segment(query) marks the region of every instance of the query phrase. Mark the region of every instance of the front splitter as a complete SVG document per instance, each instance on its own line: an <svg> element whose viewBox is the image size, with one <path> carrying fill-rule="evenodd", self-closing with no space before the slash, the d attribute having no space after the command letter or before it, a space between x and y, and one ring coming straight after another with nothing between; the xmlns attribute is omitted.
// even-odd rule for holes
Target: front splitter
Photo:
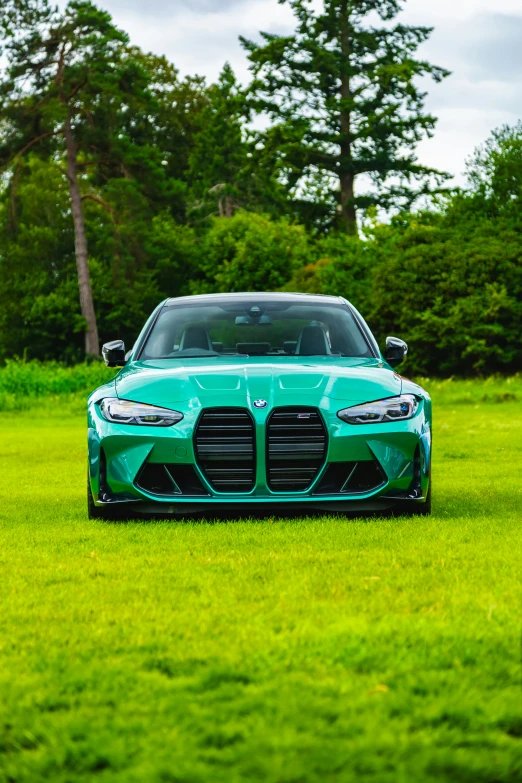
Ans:
<svg viewBox="0 0 522 783"><path fill-rule="evenodd" d="M374 500L334 501L326 502L316 501L285 503L273 502L259 503L228 503L221 501L217 503L186 503L181 504L169 503L157 503L146 501L121 504L117 509L118 514L123 516L127 513L132 515L164 517L188 517L196 515L210 518L221 517L225 515L231 518L271 516L305 516L311 513L353 514L362 513L383 512L394 508L398 502L390 499L383 500L373 499Z"/></svg>

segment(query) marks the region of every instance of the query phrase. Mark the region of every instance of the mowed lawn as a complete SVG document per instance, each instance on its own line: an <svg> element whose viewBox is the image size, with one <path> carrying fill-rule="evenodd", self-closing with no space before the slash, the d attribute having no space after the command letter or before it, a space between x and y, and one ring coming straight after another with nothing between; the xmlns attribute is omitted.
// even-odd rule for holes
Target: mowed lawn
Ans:
<svg viewBox="0 0 522 783"><path fill-rule="evenodd" d="M434 514L432 518L349 520L337 518L219 522L88 522L85 511L85 417L60 417L60 404L0 416L0 781L196 783L200 781L294 783L322 781L375 781L379 783L458 781L478 783L522 780L521 602L522 546L522 404L500 381L495 386L434 384L435 423Z"/></svg>

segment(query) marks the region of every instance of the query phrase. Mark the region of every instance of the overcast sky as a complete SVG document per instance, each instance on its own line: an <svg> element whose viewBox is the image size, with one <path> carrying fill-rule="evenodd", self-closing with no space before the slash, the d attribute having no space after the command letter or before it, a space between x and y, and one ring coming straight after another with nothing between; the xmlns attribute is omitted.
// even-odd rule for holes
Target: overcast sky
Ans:
<svg viewBox="0 0 522 783"><path fill-rule="evenodd" d="M452 71L452 76L439 85L430 82L427 106L439 119L435 137L419 145L419 156L424 163L452 172L461 183L465 161L475 146L483 142L493 128L505 123L515 123L522 115L522 0L408 0L401 18L407 23L427 25L435 28L429 43L424 45L422 54L433 62ZM183 74L200 74L213 81L224 63L227 59L243 81L248 80L248 63L238 41L239 34L255 40L259 30L285 34L293 30L293 18L288 5L278 5L277 0L98 0L98 4L111 12L116 23L130 34L132 41L148 51L167 55Z"/></svg>

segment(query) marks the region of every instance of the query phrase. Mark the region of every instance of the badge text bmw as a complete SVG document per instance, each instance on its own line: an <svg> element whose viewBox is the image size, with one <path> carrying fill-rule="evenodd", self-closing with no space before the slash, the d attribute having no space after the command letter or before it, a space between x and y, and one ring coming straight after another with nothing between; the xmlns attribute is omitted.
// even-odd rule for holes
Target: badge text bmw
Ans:
<svg viewBox="0 0 522 783"><path fill-rule="evenodd" d="M258 399L253 402L254 407L261 409L267 407L268 403L267 401L262 399Z"/></svg>

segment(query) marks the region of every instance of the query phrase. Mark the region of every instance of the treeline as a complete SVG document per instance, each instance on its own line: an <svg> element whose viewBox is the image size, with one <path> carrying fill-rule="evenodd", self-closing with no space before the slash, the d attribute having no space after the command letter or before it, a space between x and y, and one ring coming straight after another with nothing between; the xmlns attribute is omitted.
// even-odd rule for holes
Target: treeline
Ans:
<svg viewBox="0 0 522 783"><path fill-rule="evenodd" d="M326 0L322 12L299 0L288 0L296 13L296 35L284 38L262 35L260 44L243 41L252 65L253 83L243 88L226 64L217 83L209 86L199 77L183 78L165 58L141 52L113 24L110 16L89 2L71 2L60 12L43 0L7 0L2 24L6 65L0 84L0 161L3 166L0 197L0 361L14 356L75 362L98 351L99 342L121 336L130 346L153 307L164 297L218 291L292 290L344 295L362 311L379 338L394 333L411 343L408 371L436 375L512 372L522 368L522 276L521 207L522 191L522 125L498 130L468 163L468 187L460 192L444 192L445 175L420 165L413 154L417 141L434 130L435 118L425 114L416 78L428 75L439 81L448 72L415 58L416 50L431 30L390 24L400 8L394 0L367 0L358 4ZM265 130L253 131L252 119L262 113ZM368 24L371 12L382 16L382 29Z"/></svg>

